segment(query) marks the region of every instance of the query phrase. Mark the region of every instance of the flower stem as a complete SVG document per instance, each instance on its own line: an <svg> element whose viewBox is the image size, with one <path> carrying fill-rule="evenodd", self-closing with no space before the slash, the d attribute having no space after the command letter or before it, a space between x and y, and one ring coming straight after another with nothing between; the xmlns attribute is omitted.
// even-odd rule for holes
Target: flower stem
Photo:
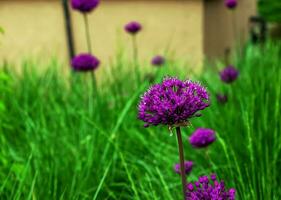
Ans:
<svg viewBox="0 0 281 200"><path fill-rule="evenodd" d="M134 65L136 76L138 82L140 82L140 73L138 67L138 49L137 44L136 35L133 35L132 37L133 53L133 59Z"/></svg>
<svg viewBox="0 0 281 200"><path fill-rule="evenodd" d="M187 199L186 198L186 178L184 162L184 157L183 146L181 132L180 127L177 127L176 130L178 143L179 155L180 164L181 178L182 184L183 200Z"/></svg>
<svg viewBox="0 0 281 200"><path fill-rule="evenodd" d="M90 53L91 55L92 51L91 41L90 32L88 19L88 15L85 13L84 15L83 13L85 26L86 37L87 43L88 53Z"/></svg>

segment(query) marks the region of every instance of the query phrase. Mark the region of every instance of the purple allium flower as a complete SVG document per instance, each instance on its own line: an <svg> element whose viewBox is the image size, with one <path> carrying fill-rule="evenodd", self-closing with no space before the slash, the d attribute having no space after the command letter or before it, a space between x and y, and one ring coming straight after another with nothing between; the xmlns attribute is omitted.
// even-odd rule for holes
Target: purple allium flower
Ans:
<svg viewBox="0 0 281 200"><path fill-rule="evenodd" d="M133 21L125 25L124 29L129 33L135 35L133 34L137 34L142 28L141 24L139 22Z"/></svg>
<svg viewBox="0 0 281 200"><path fill-rule="evenodd" d="M238 70L232 66L230 65L229 65L220 72L220 76L221 80L225 82L226 83L231 83L233 82L238 78L239 74Z"/></svg>
<svg viewBox="0 0 281 200"><path fill-rule="evenodd" d="M232 188L228 190L226 189L223 181L219 182L216 177L217 176L213 174L210 178L206 176L199 177L199 181L195 182L194 184L192 183L187 184L186 200L235 200L235 196L236 190Z"/></svg>
<svg viewBox="0 0 281 200"><path fill-rule="evenodd" d="M91 71L97 69L100 63L100 61L94 56L90 54L86 53L83 53L78 55L73 58L71 63L72 67L75 71Z"/></svg>
<svg viewBox="0 0 281 200"><path fill-rule="evenodd" d="M165 58L162 56L158 55L154 57L153 57L151 61L151 64L155 66L160 66L164 64L165 62Z"/></svg>
<svg viewBox="0 0 281 200"><path fill-rule="evenodd" d="M215 133L216 132L211 129L199 128L190 136L189 141L194 148L202 148L206 147L211 144L216 140Z"/></svg>
<svg viewBox="0 0 281 200"><path fill-rule="evenodd" d="M197 116L197 112L204 109L209 106L209 96L205 88L198 83L194 82L190 80L182 81L176 78L170 77L166 77L161 84L156 84L151 87L141 98L139 106L138 118L145 122L146 124L155 126L160 124L172 126L182 126L188 124L190 118Z"/></svg>
<svg viewBox="0 0 281 200"><path fill-rule="evenodd" d="M184 162L185 170L185 174L189 174L192 170L193 166L193 162L191 161L186 161ZM174 171L179 174L181 174L180 168L180 164L175 164L174 167Z"/></svg>
<svg viewBox="0 0 281 200"><path fill-rule="evenodd" d="M225 0L225 6L230 9L232 9L236 8L237 4L237 0Z"/></svg>
<svg viewBox="0 0 281 200"><path fill-rule="evenodd" d="M88 13L90 12L98 6L100 1L98 0L71 0L71 4L73 9L76 10L77 10L83 13Z"/></svg>
<svg viewBox="0 0 281 200"><path fill-rule="evenodd" d="M228 100L228 96L225 94L220 93L216 94L217 101L221 104L225 104Z"/></svg>

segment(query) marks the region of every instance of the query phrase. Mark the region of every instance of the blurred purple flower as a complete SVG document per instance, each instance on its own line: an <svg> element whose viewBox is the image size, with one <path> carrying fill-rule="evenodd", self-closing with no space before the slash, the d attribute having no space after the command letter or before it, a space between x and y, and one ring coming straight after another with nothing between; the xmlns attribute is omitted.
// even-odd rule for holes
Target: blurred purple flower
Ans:
<svg viewBox="0 0 281 200"><path fill-rule="evenodd" d="M98 6L100 2L99 0L71 0L71 4L73 9L76 10L77 10L83 13L88 13L90 12Z"/></svg>
<svg viewBox="0 0 281 200"><path fill-rule="evenodd" d="M100 63L100 61L94 56L90 54L86 53L83 53L78 55L73 58L71 63L72 67L75 71L91 71L97 69Z"/></svg>
<svg viewBox="0 0 281 200"><path fill-rule="evenodd" d="M198 181L194 183L191 183L187 184L186 200L235 200L235 198L236 190L232 188L228 190L225 187L224 181L218 181L215 174L211 174L210 178L210 180L208 176L203 176L199 177Z"/></svg>
<svg viewBox="0 0 281 200"><path fill-rule="evenodd" d="M160 66L164 64L165 62L165 58L162 56L158 55L154 57L153 57L151 61L151 64L155 66Z"/></svg>
<svg viewBox="0 0 281 200"><path fill-rule="evenodd" d="M230 9L232 9L236 8L237 4L237 0L225 0L225 6Z"/></svg>
<svg viewBox="0 0 281 200"><path fill-rule="evenodd" d="M203 148L208 146L213 143L216 139L215 135L215 131L211 129L199 128L190 136L189 140L190 144L195 148Z"/></svg>
<svg viewBox="0 0 281 200"><path fill-rule="evenodd" d="M228 96L225 94L220 93L216 94L217 101L221 104L225 104L228 100Z"/></svg>
<svg viewBox="0 0 281 200"><path fill-rule="evenodd" d="M220 72L220 77L223 82L227 83L231 83L235 81L238 77L239 75L239 71L231 65L229 65Z"/></svg>
<svg viewBox="0 0 281 200"><path fill-rule="evenodd" d="M139 22L133 21L125 25L124 29L129 33L135 35L133 34L137 34L142 28L141 24Z"/></svg>
<svg viewBox="0 0 281 200"><path fill-rule="evenodd" d="M190 118L197 116L197 112L204 109L209 106L209 96L205 88L198 83L194 82L190 80L182 81L176 78L170 77L166 77L161 84L156 84L151 87L141 98L139 105L139 109L138 118L143 121L148 125L155 125L155 126L160 124L172 126L184 126L188 124Z"/></svg>
<svg viewBox="0 0 281 200"><path fill-rule="evenodd" d="M192 170L193 166L193 162L191 161L186 161L184 162L185 170L185 174L189 174ZM175 164L174 169L174 170L177 174L181 174L180 168L180 164Z"/></svg>

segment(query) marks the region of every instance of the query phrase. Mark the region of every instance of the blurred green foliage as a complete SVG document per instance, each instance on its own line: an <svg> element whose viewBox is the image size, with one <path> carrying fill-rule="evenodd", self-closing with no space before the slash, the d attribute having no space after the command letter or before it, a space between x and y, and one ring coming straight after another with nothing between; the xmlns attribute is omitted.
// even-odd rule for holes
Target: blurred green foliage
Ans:
<svg viewBox="0 0 281 200"><path fill-rule="evenodd" d="M4 30L0 25L0 33L4 34Z"/></svg>
<svg viewBox="0 0 281 200"><path fill-rule="evenodd" d="M281 200L281 122L280 104L281 100L281 45L276 43L265 43L262 48L250 46L232 63L239 69L240 75L236 82L230 85L223 84L219 78L217 70L210 66L198 76L188 70L187 66L177 61L168 61L163 68L142 67L140 71L142 83L137 82L137 77L131 63L120 55L112 65L98 78L98 92L94 94L91 74L75 73L64 79L65 71L58 62L52 61L45 66L29 61L23 63L22 73L16 73L11 64L7 64L6 71L0 67L2 73L0 99L6 108L0 116L0 199L7 200L64 200L163 200L174 200L181 199L180 177L174 173L173 166L178 160L176 137L170 134L166 127L155 127L143 128L143 123L137 119L137 107L140 95L151 85L147 82L148 72L158 83L164 75L175 75L182 79L188 77L200 81L210 92L212 105L202 112L202 117L192 119L192 126L182 129L185 149L185 159L194 161L195 165L187 180L191 181L196 180L198 176L215 172L220 179L224 179L227 187L237 188L237 199L246 200ZM218 140L206 151L198 151L193 149L186 139L198 127L206 127L216 130ZM229 101L224 105L219 104L215 97L217 92L228 93Z"/></svg>
<svg viewBox="0 0 281 200"><path fill-rule="evenodd" d="M272 22L281 22L281 0L261 0L259 1L258 2L258 8L260 15L266 19L267 21Z"/></svg>

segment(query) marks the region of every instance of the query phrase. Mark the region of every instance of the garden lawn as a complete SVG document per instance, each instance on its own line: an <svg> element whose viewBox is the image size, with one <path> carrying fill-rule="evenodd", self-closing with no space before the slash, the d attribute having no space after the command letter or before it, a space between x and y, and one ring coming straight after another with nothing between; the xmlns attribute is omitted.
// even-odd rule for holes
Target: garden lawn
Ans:
<svg viewBox="0 0 281 200"><path fill-rule="evenodd" d="M177 145L175 131L171 132L165 127L155 127L143 128L143 123L137 119L137 105L141 95L150 85L144 77L152 77L142 72L143 81L138 82L130 69L131 63L118 58L114 65L105 72L98 85L98 93L94 93L90 74L80 73L72 73L65 79L60 65L54 60L50 62L49 70L43 72L36 69L36 64L29 62L23 63L23 73L16 74L7 63L0 72L0 199L64 199L139 200L181 200L181 187L180 176L173 171L173 165L178 162ZM192 127L182 128L186 160L193 160L195 165L187 180L194 181L201 175L208 175L213 172L217 173L218 177L224 180L227 187L237 188L237 199L246 200L281 200L281 160L280 156L281 144L281 104L281 45L269 43L261 47L247 47L242 56L236 57L234 64L240 71L239 79L232 84L227 85L221 82L215 66L207 66L200 76L191 75L175 62L169 62L161 69L151 69L149 73L156 74L155 81L159 82L164 74L175 75L181 78L190 77L201 82L211 94L211 106L202 112L202 117L192 119ZM194 150L188 142L187 138L198 126L216 130L217 141L206 150ZM216 92L228 93L228 102L224 105L217 103Z"/></svg>

